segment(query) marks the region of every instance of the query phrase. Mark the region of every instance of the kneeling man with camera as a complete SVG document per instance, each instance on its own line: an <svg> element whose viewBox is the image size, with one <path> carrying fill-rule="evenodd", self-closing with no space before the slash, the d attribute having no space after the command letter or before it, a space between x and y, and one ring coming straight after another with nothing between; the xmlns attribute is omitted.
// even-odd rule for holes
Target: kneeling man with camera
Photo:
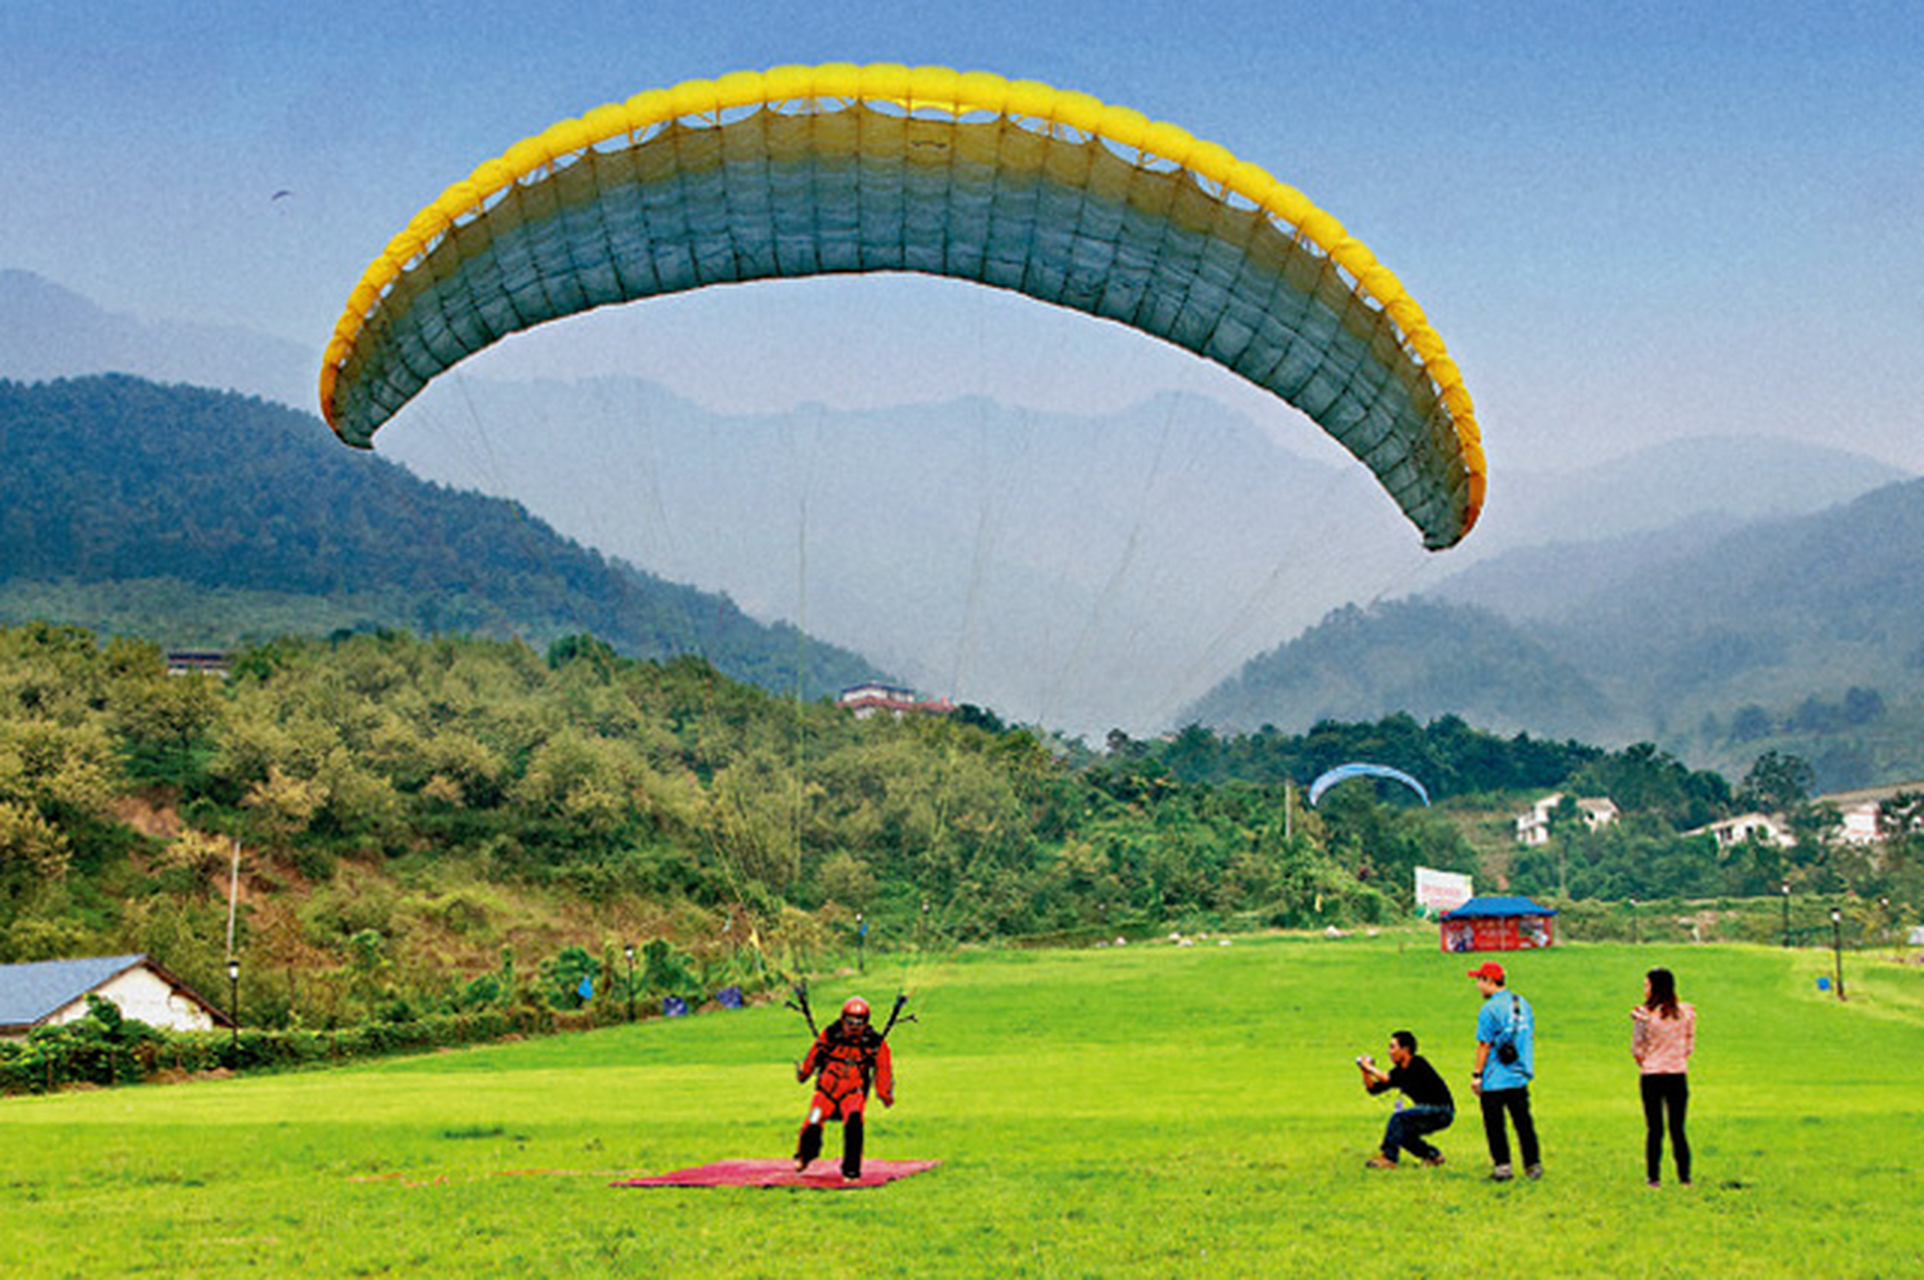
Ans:
<svg viewBox="0 0 1924 1280"><path fill-rule="evenodd" d="M1400 1151L1406 1150L1430 1167L1444 1164L1444 1155L1423 1136L1449 1127L1454 1121L1454 1101L1448 1086L1427 1060L1418 1054L1416 1035L1406 1030L1393 1032L1388 1051L1393 1068L1385 1074L1368 1054L1356 1059L1365 1087L1372 1095L1396 1088L1407 1098L1409 1106L1399 1106L1387 1123L1380 1154L1367 1161L1368 1168L1388 1169L1397 1167Z"/></svg>

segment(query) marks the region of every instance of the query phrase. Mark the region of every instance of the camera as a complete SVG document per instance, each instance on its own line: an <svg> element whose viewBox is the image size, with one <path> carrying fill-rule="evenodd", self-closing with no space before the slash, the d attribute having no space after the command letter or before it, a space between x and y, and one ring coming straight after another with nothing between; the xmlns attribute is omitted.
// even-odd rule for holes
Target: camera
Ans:
<svg viewBox="0 0 1924 1280"><path fill-rule="evenodd" d="M1496 1046L1495 1055L1499 1063L1507 1066L1515 1064L1520 1056L1516 1044L1510 1041L1506 1041Z"/></svg>

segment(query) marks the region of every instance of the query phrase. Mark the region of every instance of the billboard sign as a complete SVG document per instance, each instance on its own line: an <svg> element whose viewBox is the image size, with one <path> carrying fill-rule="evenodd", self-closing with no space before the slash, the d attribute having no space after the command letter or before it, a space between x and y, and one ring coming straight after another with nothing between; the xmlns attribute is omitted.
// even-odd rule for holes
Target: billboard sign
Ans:
<svg viewBox="0 0 1924 1280"><path fill-rule="evenodd" d="M1415 870L1415 899L1419 911L1428 916L1440 915L1461 906L1473 896L1472 877L1466 874L1453 873L1418 866Z"/></svg>

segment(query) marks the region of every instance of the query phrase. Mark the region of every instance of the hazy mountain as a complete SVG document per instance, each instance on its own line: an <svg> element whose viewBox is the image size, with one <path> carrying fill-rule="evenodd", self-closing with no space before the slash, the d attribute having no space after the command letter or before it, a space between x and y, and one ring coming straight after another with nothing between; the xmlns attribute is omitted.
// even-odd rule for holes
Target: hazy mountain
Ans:
<svg viewBox="0 0 1924 1280"><path fill-rule="evenodd" d="M309 408L315 403L319 356L297 345L237 327L204 326L177 321L149 322L109 311L85 298L29 272L0 268L0 378L35 381L102 373L126 373L156 381L235 390L296 407Z"/></svg>
<svg viewBox="0 0 1924 1280"><path fill-rule="evenodd" d="M1246 733L1269 725L1287 732L1302 732L1320 720L1369 721L1394 712L1406 712L1423 721L1453 713L1476 725L1507 733L1527 731L1540 736L1585 738L1612 724L1612 708L1597 684L1549 645L1485 609L1414 599L1340 609L1295 639L1246 663L1242 670L1183 711L1184 721Z"/></svg>
<svg viewBox="0 0 1924 1280"><path fill-rule="evenodd" d="M858 413L807 405L786 414L721 416L634 380L510 386L471 379L384 434L380 448L427 477L516 498L572 536L673 577L729 593L758 616L786 618L825 638L860 650L934 689L1078 732L1155 732L1252 652L1303 631L1336 606L1395 595L1462 565L1468 574L1532 527L1591 538L1652 527L1651 554L1676 555L1755 517L1816 509L1895 478L1895 470L1849 453L1777 441L1733 439L1676 442L1633 459L1563 477L1498 478L1492 518L1457 551L1429 557L1362 469L1342 458L1312 462L1216 402L1171 395L1104 417L1033 413L979 399ZM1599 572L1622 553L1605 542L1593 568L1554 568L1554 582ZM1753 485L1715 480L1732 473L1757 477ZM1645 572L1648 556L1635 555L1626 572ZM1480 602L1514 617L1498 598Z"/></svg>
<svg viewBox="0 0 1924 1280"><path fill-rule="evenodd" d="M1341 612L1296 640L1262 656L1187 710L1205 724L1302 729L1322 715L1363 718L1403 709L1422 716L1453 712L1473 723L1550 734L1575 733L1606 744L1653 739L1702 762L1737 771L1765 745L1782 745L1818 760L1824 786L1860 785L1924 768L1915 734L1924 705L1924 479L1890 485L1817 514L1748 523L1715 537L1707 520L1690 537L1620 540L1594 548L1542 550L1514 558L1552 575L1560 562L1572 576L1552 589L1553 605L1514 608L1508 620L1489 608L1432 598ZM1494 563L1464 576L1486 588L1497 581ZM1534 584L1520 575L1507 585L1521 594ZM1604 561L1608 572L1576 573Z"/></svg>
<svg viewBox="0 0 1924 1280"><path fill-rule="evenodd" d="M1676 439L1601 464L1563 473L1497 473L1486 526L1478 530L1476 558L1531 545L1622 540L1635 535L1718 529L1748 520L1812 513L1907 477L1906 473L1859 453L1763 436L1708 436Z"/></svg>
<svg viewBox="0 0 1924 1280"><path fill-rule="evenodd" d="M726 672L779 689L794 689L800 668L807 693L817 696L879 673L861 658L749 620L728 600L648 576L568 541L512 503L452 491L420 480L387 461L338 446L318 419L255 399L115 375L28 385L0 380L0 618L38 617L115 628L117 611L133 611L162 643L229 643L304 622L310 627L399 626L425 633L457 631L520 637L539 649L563 634L588 631L637 657L698 653Z"/></svg>
<svg viewBox="0 0 1924 1280"><path fill-rule="evenodd" d="M1680 699L1702 701L1722 690L1755 698L1762 692L1822 692L1855 683L1907 688L1924 677L1924 479L1891 485L1816 515L1752 524L1668 565L1665 572L1643 576L1575 603L1554 620L1564 648L1593 671L1650 686L1652 711Z"/></svg>
<svg viewBox="0 0 1924 1280"><path fill-rule="evenodd" d="M1552 620L1593 596L1657 575L1754 519L1811 512L1897 478L1892 468L1844 451L1748 437L1678 441L1579 472L1524 474L1504 470L1501 431L1491 430L1492 496L1482 524L1459 549L1430 557L1365 472L1291 415L1264 427L1200 397L1168 396L1104 417L1035 413L982 398L856 413L807 404L782 414L721 415L638 379L504 384L462 371L437 383L380 436L378 452L437 482L513 499L566 536L667 578L725 594L757 618L778 619L863 654L920 687L1081 733L1158 731L1250 655L1298 634L1341 605L1423 592L1527 622ZM0 373L25 378L117 367L311 404L315 357L269 339L119 317L26 273L0 271Z"/></svg>
<svg viewBox="0 0 1924 1280"><path fill-rule="evenodd" d="M1211 400L1170 395L1103 417L1032 413L979 398L862 413L806 406L782 415L717 415L638 381L495 386L472 381L383 433L378 448L426 477L515 497L572 536L673 577L727 592L759 616L785 618L826 639L859 649L930 689L1081 733L1152 730L1256 647L1298 630L1354 593L1400 580L1425 557L1418 540L1360 467L1305 460Z"/></svg>
<svg viewBox="0 0 1924 1280"><path fill-rule="evenodd" d="M1698 514L1662 529L1588 541L1566 541L1527 546L1476 561L1424 589L1423 594L1437 600L1486 608L1513 621L1552 621L1593 597L1610 595L1623 586L1665 575L1671 565L1696 555L1750 523L1730 514Z"/></svg>
<svg viewBox="0 0 1924 1280"><path fill-rule="evenodd" d="M1107 418L1035 413L979 399L859 414L806 405L783 415L718 415L638 380L506 384L463 374L440 381L379 438L379 452L432 480L514 499L566 535L663 576L726 594L758 618L779 619L865 654L927 690L993 706L1007 716L1098 734L1112 726L1151 730L1255 648L1298 630L1354 594L1404 580L1425 558L1417 539L1364 472L1347 460L1307 461L1213 401L1171 396ZM314 359L294 359L299 378L256 376L259 352L279 352L278 343L206 342L206 333L113 315L24 272L0 272L0 372L27 378L118 367L311 401ZM247 372L211 375L202 358L218 346L249 355ZM53 338L24 338L36 314ZM1287 423L1320 449L1313 426Z"/></svg>

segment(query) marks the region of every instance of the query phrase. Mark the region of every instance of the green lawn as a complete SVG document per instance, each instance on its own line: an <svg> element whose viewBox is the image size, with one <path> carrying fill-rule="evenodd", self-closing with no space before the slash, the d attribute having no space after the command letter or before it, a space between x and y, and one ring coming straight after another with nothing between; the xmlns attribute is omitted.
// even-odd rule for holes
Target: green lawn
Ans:
<svg viewBox="0 0 1924 1280"><path fill-rule="evenodd" d="M777 1006L325 1072L0 1101L0 1274L99 1274L842 1275L1887 1275L1918 1274L1924 972L1867 956L1849 957L1850 1004L1817 991L1829 954L1743 947L1570 946L1514 960L1515 986L1536 1003L1541 1029L1536 1103L1548 1174L1542 1183L1491 1184L1473 1109L1440 1138L1449 1166L1366 1173L1388 1106L1363 1094L1350 1059L1408 1026L1465 1103L1476 993L1462 958L1439 955L1428 932L1363 939L1282 938L1064 953L967 953L907 971L876 961L863 990L881 1007L906 976L922 1020L896 1030L901 1104L872 1123L872 1157L942 1159L936 1172L868 1192L610 1189L611 1176L790 1151L806 1095L789 1068L806 1044L798 1018ZM1702 1014L1692 1099L1698 1186L1646 1189L1627 1013L1651 964L1669 964ZM843 979L817 983L823 1008L854 988Z"/></svg>

